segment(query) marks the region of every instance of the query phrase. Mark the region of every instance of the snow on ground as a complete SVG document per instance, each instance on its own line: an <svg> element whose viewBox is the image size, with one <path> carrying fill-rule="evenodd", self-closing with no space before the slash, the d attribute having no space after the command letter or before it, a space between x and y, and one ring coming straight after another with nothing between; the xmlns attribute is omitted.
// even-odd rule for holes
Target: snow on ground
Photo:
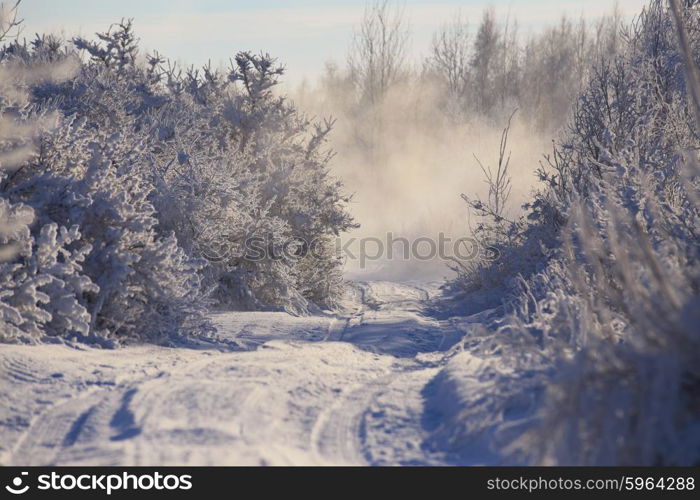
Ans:
<svg viewBox="0 0 700 500"><path fill-rule="evenodd" d="M475 320L438 319L426 313L426 300L438 291L434 284L375 282L357 284L348 315L296 317L274 312L218 313L214 317L222 336L231 341L226 348L173 348L143 345L110 350L60 345L23 346L6 344L0 347L0 461L3 465L192 465L269 464L278 465L499 463L499 459L484 441L484 429L476 425L476 433L459 431L458 445L469 449L473 440L472 453L454 453L455 441L444 427L462 422L459 408L477 408L467 417L482 419L490 432L508 419L478 414L479 391L494 377L482 377L487 362L476 358L454 362L471 354L460 351L461 339ZM240 345L243 350L232 350L230 345Z"/></svg>

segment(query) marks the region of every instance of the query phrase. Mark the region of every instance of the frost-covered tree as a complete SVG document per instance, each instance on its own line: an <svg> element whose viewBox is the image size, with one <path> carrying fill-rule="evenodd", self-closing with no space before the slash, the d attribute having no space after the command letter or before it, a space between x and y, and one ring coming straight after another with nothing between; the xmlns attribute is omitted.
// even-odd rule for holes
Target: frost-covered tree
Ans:
<svg viewBox="0 0 700 500"><path fill-rule="evenodd" d="M329 175L330 151L324 151L325 138L333 126L331 121L315 124L297 111L291 103L272 92L283 70L269 57L240 52L227 75L205 74L203 81L195 80L188 87L196 90L196 95L186 92L159 110L156 134L170 136L154 151L156 192L154 196L164 227L172 228L186 249L211 260L205 274L207 283L221 302L247 307L275 306L296 312L304 311L314 304L325 307L331 306L338 295L342 281L338 272L326 273L320 281L314 270L316 266L339 269L341 262L332 252L297 255L283 250L294 240L325 246L331 245L329 238L354 226L344 207L348 200L339 183ZM322 290L335 290L328 295ZM308 265L303 260L315 261Z"/></svg>
<svg viewBox="0 0 700 500"><path fill-rule="evenodd" d="M484 11L483 17L476 34L474 42L473 52L470 62L471 69L473 74L473 89L476 100L476 107L479 112L486 112L493 106L497 95L496 91L495 78L499 60L499 51L501 35L497 25L495 10L491 8Z"/></svg>
<svg viewBox="0 0 700 500"><path fill-rule="evenodd" d="M468 23L459 15L455 19L441 27L433 36L431 48L431 55L426 62L428 72L436 77L446 92L444 108L457 114L458 117L464 113L470 103L465 102L469 95L471 40Z"/></svg>
<svg viewBox="0 0 700 500"><path fill-rule="evenodd" d="M83 339L109 345L135 338L161 342L179 334L210 332L204 312L208 303L254 308L275 307L301 313L315 307L331 307L342 291L341 262L333 250L332 237L354 224L344 208L347 198L329 172L330 153L324 144L333 122L313 123L273 91L283 70L270 56L239 53L229 72L190 69L183 71L155 53L141 60L131 21L122 21L92 40L78 38L69 44L51 36L38 36L30 43L14 39L0 50L3 119L0 154L6 171L0 179L2 267L3 280L0 295L5 323L2 339L39 340L54 336ZM315 253L292 242L314 245Z"/></svg>
<svg viewBox="0 0 700 500"><path fill-rule="evenodd" d="M448 110L462 109L462 121L475 115L504 121L513 108L519 108L525 117L540 130L553 133L565 123L568 111L587 81L590 68L601 59L612 57L620 50L623 34L620 10L615 4L610 13L589 24L582 19L576 23L565 16L555 24L524 38L519 34L517 18L498 16L494 8L486 9L474 34L470 33L457 13L452 22L439 29L434 35L430 53L425 62L425 70L422 75L413 75L419 79L436 80L443 89L441 108Z"/></svg>
<svg viewBox="0 0 700 500"><path fill-rule="evenodd" d="M35 211L25 203L11 199L5 188L36 155L35 145L39 137L55 123L56 116L45 110L32 110L28 87L59 80L70 74L70 64L55 64L41 57L34 65L7 56L5 51L0 65L0 182L0 248L0 340L33 341L46 336L88 336L90 332L90 316L86 307L88 296L98 291L97 287L84 272L82 265L91 246L82 241L78 225L67 228L51 222L41 223L37 221ZM18 24L15 5L9 10L3 10L4 17L0 20L0 41L8 36Z"/></svg>
<svg viewBox="0 0 700 500"><path fill-rule="evenodd" d="M349 72L357 90L360 101L363 105L373 106L379 104L389 88L396 83L402 76L406 55L408 33L406 29L404 16L401 7L392 4L387 0L382 0L368 5L358 31L354 36L351 50L348 59Z"/></svg>
<svg viewBox="0 0 700 500"><path fill-rule="evenodd" d="M318 307L333 307L342 290L341 261L334 251L333 236L353 226L340 185L329 173L331 154L324 144L333 122L313 123L274 90L283 69L269 56L238 53L228 72L179 68L155 53L140 60L132 21L121 21L93 40L78 38L68 44L52 36L37 36L31 43L12 41L0 50L3 72L12 70L6 94L23 96L19 103L7 102L5 116L16 115L11 130L32 130L13 142L5 141L3 151L14 158L13 168L0 182L0 192L8 204L5 211L31 214L32 223L25 222L24 246L33 249L8 259L6 271L17 277L3 289L4 303L14 304L10 290L19 290L26 268L41 276L51 267L57 280L59 266L31 262L39 248L53 248L55 261L74 259L73 273L89 280L75 285L76 317L82 318L80 327L60 329L61 314L51 310L65 293L37 277L36 304L50 314L28 337L56 335L89 339L108 344L135 337L158 342L178 333L209 332L204 314L207 303L250 308L275 307L298 313ZM52 78L33 76L50 67Z"/></svg>

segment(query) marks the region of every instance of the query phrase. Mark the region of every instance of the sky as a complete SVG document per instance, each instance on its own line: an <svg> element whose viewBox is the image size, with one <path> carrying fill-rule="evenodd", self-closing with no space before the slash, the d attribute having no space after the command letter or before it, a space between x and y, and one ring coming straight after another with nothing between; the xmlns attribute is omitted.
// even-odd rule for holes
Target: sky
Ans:
<svg viewBox="0 0 700 500"><path fill-rule="evenodd" d="M23 36L30 37L37 32L49 32L72 36L77 34L88 36L98 31L106 31L110 24L124 18L134 18L135 29L145 51L156 50L165 56L186 64L201 65L210 60L215 67L224 64L238 51L269 52L287 67L287 80L293 83L317 76L330 59L342 64L355 28L361 20L366 4L365 0L127 0L22 0L19 13L24 20ZM397 3L402 4L411 30L411 58L416 61L427 52L433 32L458 14L473 26L477 25L485 7L492 5L503 19L508 13L517 18L523 33L535 31L547 24L555 22L564 14L577 18L594 19L611 10L611 0L404 0ZM641 10L645 0L619 0L620 10L630 19Z"/></svg>

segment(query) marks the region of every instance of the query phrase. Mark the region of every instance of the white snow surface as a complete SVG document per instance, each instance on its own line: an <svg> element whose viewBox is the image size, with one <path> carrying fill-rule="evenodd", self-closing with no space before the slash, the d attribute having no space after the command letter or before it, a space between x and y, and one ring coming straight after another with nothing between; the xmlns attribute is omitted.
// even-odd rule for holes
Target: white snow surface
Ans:
<svg viewBox="0 0 700 500"><path fill-rule="evenodd" d="M113 350L64 345L0 345L0 465L391 465L490 464L503 460L490 446L491 436L514 425L512 418L502 418L483 408L481 389L495 383L489 360L477 359L463 349L461 340L479 318L437 319L425 313L426 300L438 292L437 284L371 282L355 284L346 315L295 317L279 312L227 312L213 315L221 336L230 343L205 347L167 347L136 345Z"/></svg>

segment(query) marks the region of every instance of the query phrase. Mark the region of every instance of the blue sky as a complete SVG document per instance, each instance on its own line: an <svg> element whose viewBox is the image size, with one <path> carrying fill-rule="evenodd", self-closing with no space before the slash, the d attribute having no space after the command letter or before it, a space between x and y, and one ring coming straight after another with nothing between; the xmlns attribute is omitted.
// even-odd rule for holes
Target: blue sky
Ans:
<svg viewBox="0 0 700 500"><path fill-rule="evenodd" d="M288 78L293 82L318 75L327 59L342 62L354 29L362 16L366 0L321 1L317 0L123 0L119 1L71 0L22 0L20 13L25 20L24 36L31 36L35 32L56 32L71 36L75 34L90 35L96 31L103 31L112 23L123 17L134 17L137 32L145 49L156 49L162 54L185 63L201 64L211 59L214 64L224 63L238 50L266 51L279 58L287 67ZM518 19L522 32L533 31L548 23L555 22L562 14L593 19L610 10L612 5L611 0L439 0L404 0L405 14L411 26L411 57L416 60L427 51L433 31L459 12L473 24L478 23L483 9L492 4L503 17L509 12ZM645 0L619 0L622 13L629 17L640 11Z"/></svg>

